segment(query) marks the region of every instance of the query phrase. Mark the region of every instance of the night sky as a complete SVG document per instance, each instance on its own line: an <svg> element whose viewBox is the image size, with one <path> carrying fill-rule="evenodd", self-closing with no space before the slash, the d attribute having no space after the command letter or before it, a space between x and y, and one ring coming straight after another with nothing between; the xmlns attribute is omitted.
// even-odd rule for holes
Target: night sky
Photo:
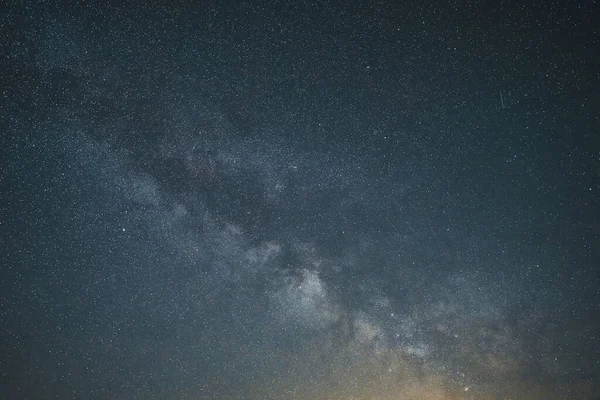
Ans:
<svg viewBox="0 0 600 400"><path fill-rule="evenodd" d="M0 16L0 399L328 399L332 400L421 399L597 399L600 395L600 67L600 34L595 1L484 2L315 1L79 2L34 2L13 0L3 4Z"/></svg>

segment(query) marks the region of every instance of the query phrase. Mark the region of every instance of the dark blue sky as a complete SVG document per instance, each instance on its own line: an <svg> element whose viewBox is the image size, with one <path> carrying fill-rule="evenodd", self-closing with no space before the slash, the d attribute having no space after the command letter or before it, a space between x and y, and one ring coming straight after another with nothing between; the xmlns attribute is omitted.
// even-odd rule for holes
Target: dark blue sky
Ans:
<svg viewBox="0 0 600 400"><path fill-rule="evenodd" d="M449 4L374 2L205 2L144 4L115 2L57 3L10 2L0 19L1 75L0 226L0 397L10 399L559 399L592 399L600 395L600 273L598 219L600 180L599 95L598 31L592 24L592 2L453 2Z"/></svg>

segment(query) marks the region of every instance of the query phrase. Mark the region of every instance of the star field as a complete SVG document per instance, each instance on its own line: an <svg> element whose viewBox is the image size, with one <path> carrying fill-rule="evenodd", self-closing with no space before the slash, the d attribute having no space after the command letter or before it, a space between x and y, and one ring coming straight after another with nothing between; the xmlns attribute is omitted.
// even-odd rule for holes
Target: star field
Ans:
<svg viewBox="0 0 600 400"><path fill-rule="evenodd" d="M0 398L22 399L597 399L600 395L600 237L598 233L600 200L599 80L597 70L598 34L591 17L593 2L403 4L388 2L204 2L88 3L77 4L10 2L0 19L0 42L2 47L0 185Z"/></svg>

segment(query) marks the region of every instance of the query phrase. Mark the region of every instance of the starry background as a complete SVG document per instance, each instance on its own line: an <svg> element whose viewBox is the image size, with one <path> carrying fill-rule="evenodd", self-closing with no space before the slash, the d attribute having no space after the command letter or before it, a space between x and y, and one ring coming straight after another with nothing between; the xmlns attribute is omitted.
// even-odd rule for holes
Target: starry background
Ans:
<svg viewBox="0 0 600 400"><path fill-rule="evenodd" d="M0 221L0 398L10 399L594 399L600 396L600 241L599 237L600 175L598 30L594 29L594 1L484 2L305 2L264 0L253 2L48 2L8 1L0 17L1 72Z"/></svg>

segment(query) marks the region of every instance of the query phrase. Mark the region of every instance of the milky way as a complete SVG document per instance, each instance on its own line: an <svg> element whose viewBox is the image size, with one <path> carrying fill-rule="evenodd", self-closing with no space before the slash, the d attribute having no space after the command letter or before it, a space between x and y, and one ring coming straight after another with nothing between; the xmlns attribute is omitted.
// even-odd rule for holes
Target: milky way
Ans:
<svg viewBox="0 0 600 400"><path fill-rule="evenodd" d="M592 44L578 38L591 32L588 19L577 11L481 9L442 9L420 4L406 10L382 4L377 6L229 4L207 2L194 7L166 4L146 7L93 4L84 9L13 3L1 18L4 61L2 121L7 128L2 147L2 272L0 284L0 398L238 399L592 399L600 394L598 209L600 184L597 129L598 91L585 89L599 83L588 58ZM564 42L552 41L547 25L555 26ZM534 27L523 14L539 21Z"/></svg>

